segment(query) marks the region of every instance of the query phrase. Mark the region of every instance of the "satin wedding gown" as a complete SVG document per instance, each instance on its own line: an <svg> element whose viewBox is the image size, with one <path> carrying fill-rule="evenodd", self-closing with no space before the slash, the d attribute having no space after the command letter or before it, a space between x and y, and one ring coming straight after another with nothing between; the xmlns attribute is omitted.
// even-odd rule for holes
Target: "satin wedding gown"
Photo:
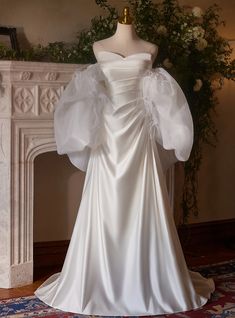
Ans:
<svg viewBox="0 0 235 318"><path fill-rule="evenodd" d="M151 55L147 53L139 53L124 57L116 53L101 51L97 62L82 71L76 71L73 78L64 91L55 109L55 135L58 154L66 153L75 166L87 172L81 201L71 240L62 271L51 276L35 291L36 296L48 305L66 311L88 315L117 316L150 315L169 314L199 308L207 302L215 288L214 281L188 269L183 254L173 217L166 185L165 174L169 166L177 160L187 160L191 150L193 138L193 128L191 115L184 94L175 80L162 68L152 69Z"/></svg>

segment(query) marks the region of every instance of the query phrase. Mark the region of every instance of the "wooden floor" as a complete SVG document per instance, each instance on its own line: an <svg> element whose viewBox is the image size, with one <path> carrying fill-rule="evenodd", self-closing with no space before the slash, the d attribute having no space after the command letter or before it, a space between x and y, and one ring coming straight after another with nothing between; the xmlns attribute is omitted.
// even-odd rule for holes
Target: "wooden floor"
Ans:
<svg viewBox="0 0 235 318"><path fill-rule="evenodd" d="M235 259L235 246L224 245L218 246L218 244L215 246L206 246L206 245L195 248L185 248L184 253L186 261L188 266L194 266L203 265L221 262L233 259ZM34 274L35 279L33 284L26 286L18 288L10 289L0 289L0 299L32 295L35 289L48 277L52 274L56 272L60 271L61 268L45 268L43 269L35 269Z"/></svg>

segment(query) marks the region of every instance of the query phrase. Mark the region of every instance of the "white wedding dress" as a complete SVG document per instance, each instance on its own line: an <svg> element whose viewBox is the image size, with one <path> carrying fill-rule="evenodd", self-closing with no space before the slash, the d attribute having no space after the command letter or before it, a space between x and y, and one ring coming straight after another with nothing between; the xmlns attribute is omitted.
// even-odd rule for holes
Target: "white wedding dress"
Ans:
<svg viewBox="0 0 235 318"><path fill-rule="evenodd" d="M177 160L187 160L191 151L193 139L193 124L186 98L176 81L162 68L152 68L151 55L147 53L139 53L124 57L116 53L100 51L97 63L87 67L82 71L78 70L64 91L55 109L55 135L58 154L67 153L72 163L77 167L86 171L86 175L82 197L67 255L61 272L50 276L35 292L36 296L48 305L66 311L88 315L117 316L132 316L168 314L199 308L207 302L215 288L214 281L188 269L183 254L173 217L166 185L165 174L169 166Z"/></svg>

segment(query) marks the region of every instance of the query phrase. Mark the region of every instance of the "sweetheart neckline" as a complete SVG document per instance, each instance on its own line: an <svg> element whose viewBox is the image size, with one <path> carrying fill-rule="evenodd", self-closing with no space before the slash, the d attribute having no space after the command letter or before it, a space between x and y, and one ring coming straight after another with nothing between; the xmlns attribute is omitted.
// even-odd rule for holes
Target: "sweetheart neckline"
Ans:
<svg viewBox="0 0 235 318"><path fill-rule="evenodd" d="M112 54L118 56L124 60L129 58L130 57L138 55L146 55L150 56L150 60L152 60L152 54L148 52L141 52L135 53L125 56L122 55L122 54L110 51L102 50L103 51L98 51L97 54L104 53Z"/></svg>

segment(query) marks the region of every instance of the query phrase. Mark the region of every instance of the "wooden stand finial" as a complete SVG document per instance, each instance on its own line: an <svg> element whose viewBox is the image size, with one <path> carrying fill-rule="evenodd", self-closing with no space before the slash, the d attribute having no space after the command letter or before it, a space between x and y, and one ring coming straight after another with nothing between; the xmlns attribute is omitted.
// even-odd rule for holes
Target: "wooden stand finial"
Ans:
<svg viewBox="0 0 235 318"><path fill-rule="evenodd" d="M132 24L132 20L133 20L130 15L130 12L129 7L124 7L123 11L123 15L119 18L119 23L124 24Z"/></svg>

